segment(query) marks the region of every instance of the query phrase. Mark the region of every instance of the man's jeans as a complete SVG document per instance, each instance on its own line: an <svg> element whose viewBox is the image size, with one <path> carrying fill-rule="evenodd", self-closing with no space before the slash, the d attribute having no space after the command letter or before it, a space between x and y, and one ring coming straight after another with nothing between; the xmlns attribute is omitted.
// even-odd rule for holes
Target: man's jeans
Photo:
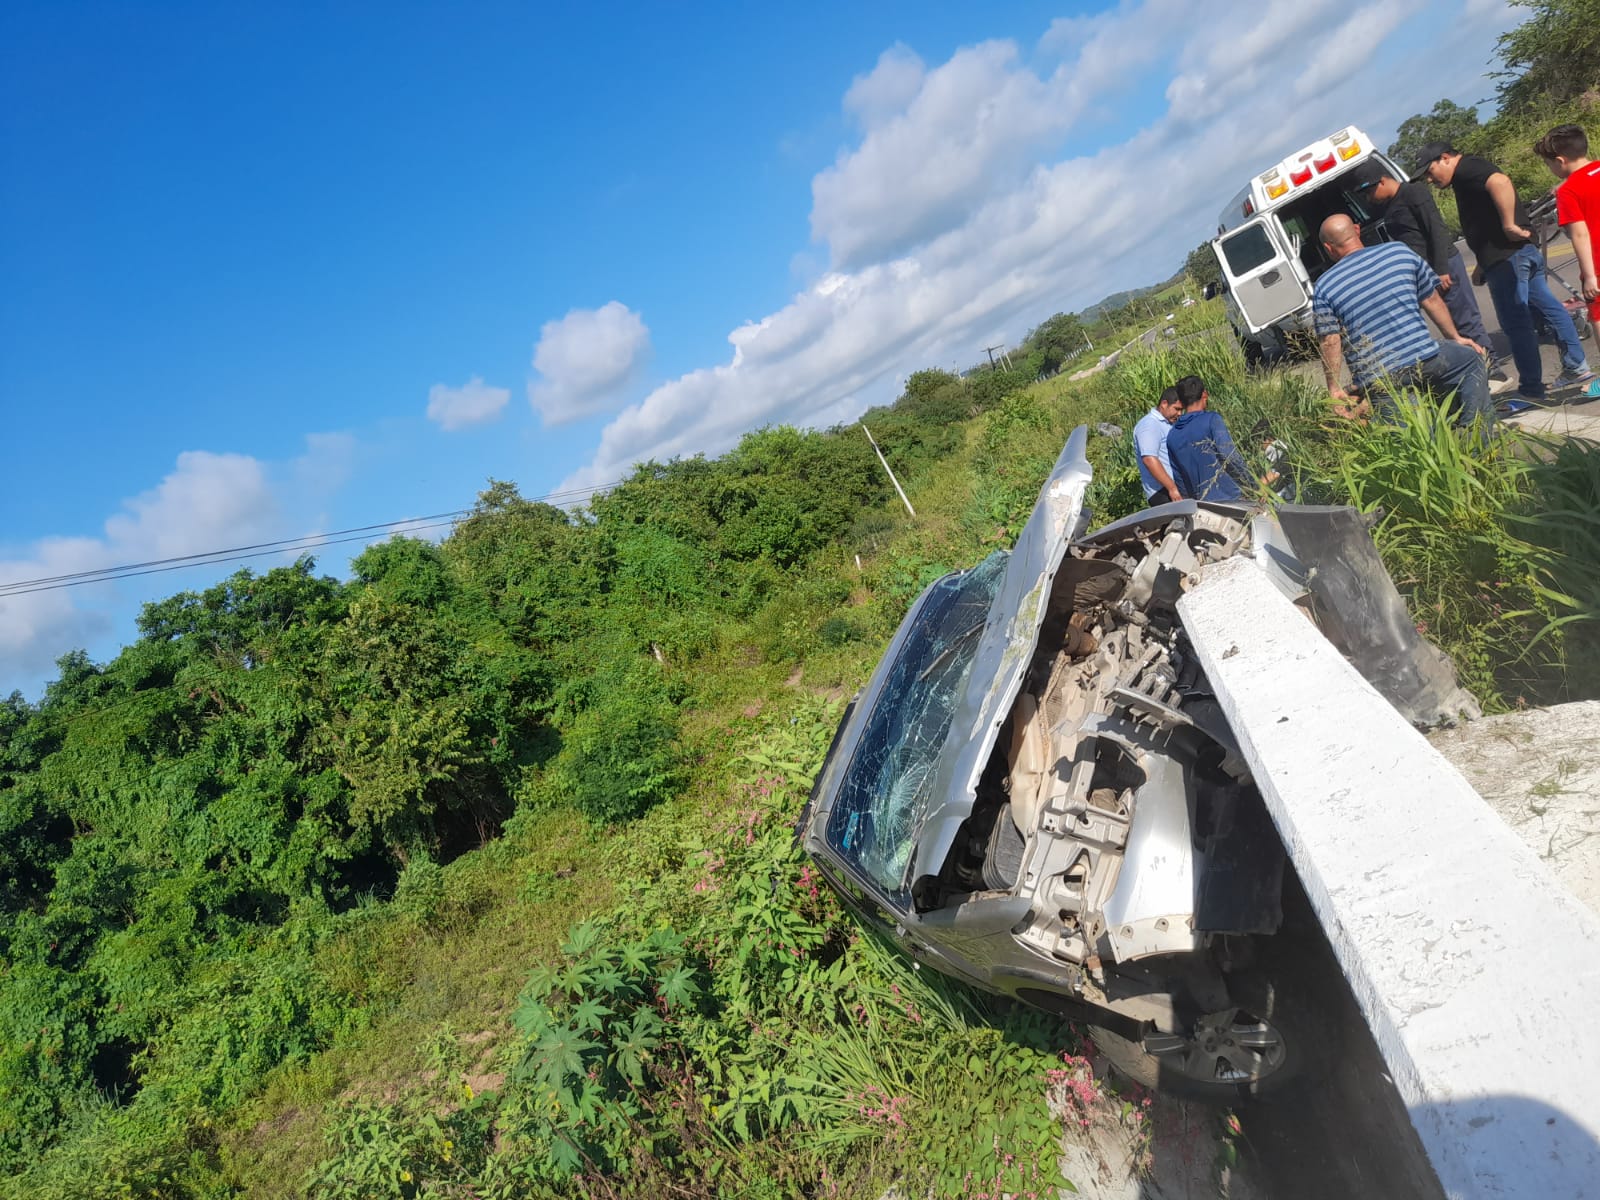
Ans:
<svg viewBox="0 0 1600 1200"><path fill-rule="evenodd" d="M1456 393L1453 422L1458 426L1467 426L1480 419L1486 428L1494 421L1495 414L1488 388L1487 368L1484 358L1475 351L1454 342L1441 342L1436 355L1396 372L1384 381L1396 390L1415 390L1441 398L1452 391ZM1369 390L1374 405L1384 418L1393 421L1398 419L1398 412L1388 389L1375 384Z"/></svg>
<svg viewBox="0 0 1600 1200"><path fill-rule="evenodd" d="M1492 350L1488 334L1484 325L1469 274L1459 251L1454 251L1447 264L1447 270L1452 280L1452 286L1442 294L1448 310L1459 334L1479 344L1487 350Z"/></svg>
<svg viewBox="0 0 1600 1200"><path fill-rule="evenodd" d="M1561 349L1561 363L1568 372L1580 372L1586 369L1587 363L1572 320L1566 309L1551 293L1544 279L1544 260L1533 245L1525 245L1514 252L1510 258L1486 270L1485 277L1499 321L1511 344L1513 358L1519 375L1519 394L1530 398L1541 399L1546 393L1532 312L1536 309L1554 332Z"/></svg>

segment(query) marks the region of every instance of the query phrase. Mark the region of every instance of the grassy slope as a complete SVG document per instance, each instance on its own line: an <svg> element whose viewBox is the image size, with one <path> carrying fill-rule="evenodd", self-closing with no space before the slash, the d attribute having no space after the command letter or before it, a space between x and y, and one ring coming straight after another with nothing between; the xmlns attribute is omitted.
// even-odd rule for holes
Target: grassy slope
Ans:
<svg viewBox="0 0 1600 1200"><path fill-rule="evenodd" d="M288 1065L271 1074L258 1100L238 1113L235 1125L221 1136L225 1157L252 1197L299 1196L299 1180L325 1153L326 1106L351 1098L391 1099L430 1070L426 1048L442 1029L464 1037L485 1067L511 1034L508 1014L531 965L550 958L571 924L606 908L613 901L613 881L587 866L608 840L572 813L547 813L525 823L498 844L458 860L446 869L446 903L433 921L423 924L404 919L385 921L377 930L344 936L323 956L322 969L356 996L365 991L388 998L368 1027L304 1064Z"/></svg>

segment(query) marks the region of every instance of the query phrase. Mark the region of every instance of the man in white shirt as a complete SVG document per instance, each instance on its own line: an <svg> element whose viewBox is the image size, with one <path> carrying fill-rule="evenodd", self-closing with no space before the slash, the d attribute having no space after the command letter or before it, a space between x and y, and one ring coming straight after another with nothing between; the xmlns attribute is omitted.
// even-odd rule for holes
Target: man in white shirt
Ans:
<svg viewBox="0 0 1600 1200"><path fill-rule="evenodd" d="M1183 497L1173 479L1167 444L1171 424L1182 411L1182 403L1175 388L1168 387L1148 414L1140 419L1134 429L1135 456L1147 503L1177 501Z"/></svg>

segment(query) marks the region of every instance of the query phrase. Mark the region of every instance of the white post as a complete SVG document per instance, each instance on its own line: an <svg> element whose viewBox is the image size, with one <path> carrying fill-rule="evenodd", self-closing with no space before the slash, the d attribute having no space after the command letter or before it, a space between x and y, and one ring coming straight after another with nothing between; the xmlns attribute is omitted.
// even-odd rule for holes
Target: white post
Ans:
<svg viewBox="0 0 1600 1200"><path fill-rule="evenodd" d="M901 499L910 515L915 518L916 514L912 505L870 432L863 422L861 426Z"/></svg>

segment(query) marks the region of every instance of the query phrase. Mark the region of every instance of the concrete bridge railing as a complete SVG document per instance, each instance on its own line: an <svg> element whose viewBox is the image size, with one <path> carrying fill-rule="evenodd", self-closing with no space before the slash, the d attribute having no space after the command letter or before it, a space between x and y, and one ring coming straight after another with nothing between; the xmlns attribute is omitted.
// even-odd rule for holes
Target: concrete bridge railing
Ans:
<svg viewBox="0 0 1600 1200"><path fill-rule="evenodd" d="M1448 761L1398 714L1246 557L1215 565L1178 605L1195 646L1442 1186L1451 1197L1600 1197L1600 919L1579 902Z"/></svg>

